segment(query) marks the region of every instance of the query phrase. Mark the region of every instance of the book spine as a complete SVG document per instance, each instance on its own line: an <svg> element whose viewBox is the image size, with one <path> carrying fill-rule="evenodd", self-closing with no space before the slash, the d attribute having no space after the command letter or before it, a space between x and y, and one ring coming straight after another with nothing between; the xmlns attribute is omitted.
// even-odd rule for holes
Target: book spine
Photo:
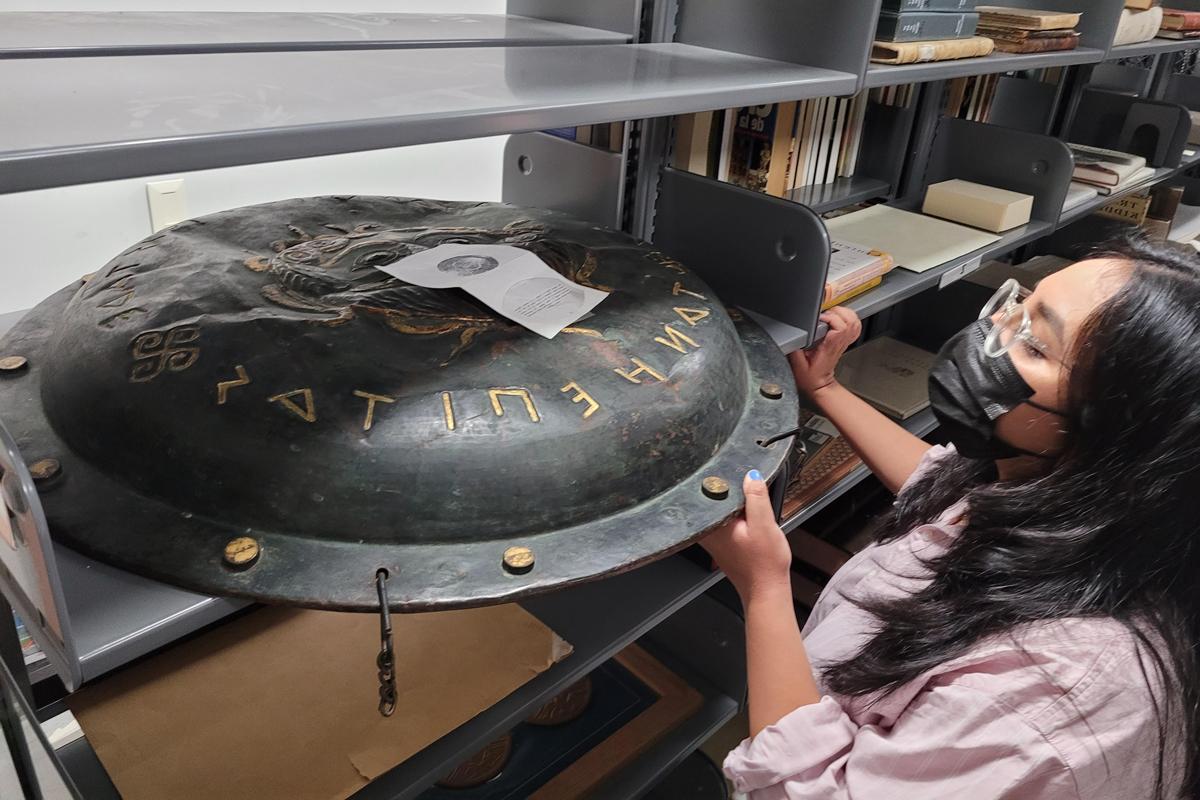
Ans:
<svg viewBox="0 0 1200 800"><path fill-rule="evenodd" d="M1168 12L1164 12L1164 16L1162 26L1169 29L1182 30L1186 30L1200 28L1200 12L1172 10Z"/></svg>
<svg viewBox="0 0 1200 800"><path fill-rule="evenodd" d="M973 37L980 15L974 12L960 13L934 12L912 12L899 14L885 13L880 15L876 36L877 40L897 42L927 41Z"/></svg>
<svg viewBox="0 0 1200 800"><path fill-rule="evenodd" d="M827 296L820 308L821 312L842 304L878 286L882 283L882 276L877 276L839 295L831 296ZM826 294L829 295L828 285L826 289Z"/></svg>
<svg viewBox="0 0 1200 800"><path fill-rule="evenodd" d="M796 142L794 150L794 161L789 189L794 190L803 184L808 145L807 132L808 123L815 103L814 99L808 99L801 102L799 108L797 116Z"/></svg>
<svg viewBox="0 0 1200 800"><path fill-rule="evenodd" d="M729 165L733 134L738 109L725 109L717 174L717 178L722 181L727 181L729 177Z"/></svg>
<svg viewBox="0 0 1200 800"><path fill-rule="evenodd" d="M834 124L832 131L830 145L830 157L827 165L824 183L829 183L835 181L838 174L842 152L843 136L850 98L843 97L836 99L836 106Z"/></svg>
<svg viewBox="0 0 1200 800"><path fill-rule="evenodd" d="M1026 53L1060 51L1072 50L1077 47L1078 37L1073 35L1068 36L1031 38L1019 42L1008 42L996 39L995 46L998 51L1012 53Z"/></svg>
<svg viewBox="0 0 1200 800"><path fill-rule="evenodd" d="M788 186L791 163L790 156L794 139L797 102L776 103L770 119L770 147L768 163L762 165L766 173L766 192L772 196L785 197Z"/></svg>
<svg viewBox="0 0 1200 800"><path fill-rule="evenodd" d="M882 11L896 13L918 11L958 11L962 12L974 10L977 0L883 0Z"/></svg>

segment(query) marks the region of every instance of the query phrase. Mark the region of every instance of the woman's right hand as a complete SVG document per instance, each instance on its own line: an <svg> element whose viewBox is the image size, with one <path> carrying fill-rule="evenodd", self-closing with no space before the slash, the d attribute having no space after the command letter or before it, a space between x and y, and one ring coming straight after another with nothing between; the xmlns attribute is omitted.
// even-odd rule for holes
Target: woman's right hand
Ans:
<svg viewBox="0 0 1200 800"><path fill-rule="evenodd" d="M862 324L856 313L850 309L838 306L820 315L820 319L830 327L826 335L814 348L792 352L788 357L796 383L799 389L811 398L820 390L835 383L835 368L842 355L861 336Z"/></svg>

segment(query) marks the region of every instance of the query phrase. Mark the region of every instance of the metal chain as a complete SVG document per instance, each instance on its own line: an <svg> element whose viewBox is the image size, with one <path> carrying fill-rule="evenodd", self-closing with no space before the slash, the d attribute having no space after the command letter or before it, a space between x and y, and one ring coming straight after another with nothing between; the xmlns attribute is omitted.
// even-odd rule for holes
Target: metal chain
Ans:
<svg viewBox="0 0 1200 800"><path fill-rule="evenodd" d="M380 607L380 628L381 646L377 661L380 699L378 709L380 714L386 717L392 715L396 706L396 691L392 630L386 583L388 576L387 570L379 569L376 574L376 586Z"/></svg>

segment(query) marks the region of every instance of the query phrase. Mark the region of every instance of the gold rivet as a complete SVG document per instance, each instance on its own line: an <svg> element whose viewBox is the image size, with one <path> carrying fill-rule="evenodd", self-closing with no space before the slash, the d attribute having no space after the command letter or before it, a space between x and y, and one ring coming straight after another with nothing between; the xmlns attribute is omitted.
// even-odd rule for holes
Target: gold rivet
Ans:
<svg viewBox="0 0 1200 800"><path fill-rule="evenodd" d="M763 383L760 387L760 393L765 397L769 399L779 399L783 397L783 389L778 383Z"/></svg>
<svg viewBox="0 0 1200 800"><path fill-rule="evenodd" d="M505 569L512 574L521 574L528 573L534 566L534 554L530 548L522 546L513 546L505 550L503 556L503 564Z"/></svg>
<svg viewBox="0 0 1200 800"><path fill-rule="evenodd" d="M702 491L708 497L715 500L722 500L728 497L729 491L729 484L725 479L715 476L708 476L702 480Z"/></svg>
<svg viewBox="0 0 1200 800"><path fill-rule="evenodd" d="M259 559L260 551L258 542L253 537L239 537L227 542L224 551L224 559L227 564L236 568L245 568L254 564Z"/></svg>
<svg viewBox="0 0 1200 800"><path fill-rule="evenodd" d="M61 471L61 464L57 459L51 458L47 458L36 461L29 467L29 471L35 482L45 482L59 475Z"/></svg>
<svg viewBox="0 0 1200 800"><path fill-rule="evenodd" d="M7 356L0 359L0 372L9 373L15 373L23 370L28 366L28 362L26 358L22 356Z"/></svg>

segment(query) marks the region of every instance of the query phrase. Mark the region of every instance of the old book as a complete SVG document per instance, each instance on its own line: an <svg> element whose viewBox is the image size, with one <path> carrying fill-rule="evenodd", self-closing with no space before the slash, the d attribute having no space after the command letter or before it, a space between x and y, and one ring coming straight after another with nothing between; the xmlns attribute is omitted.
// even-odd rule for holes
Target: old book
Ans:
<svg viewBox="0 0 1200 800"><path fill-rule="evenodd" d="M880 14L875 36L877 40L897 42L938 40L964 38L973 36L981 15L973 13L923 12L885 13Z"/></svg>
<svg viewBox="0 0 1200 800"><path fill-rule="evenodd" d="M1160 30L1163 19L1163 8L1155 7L1148 10L1142 11L1127 9L1122 9L1114 36L1113 45L1116 46L1143 42L1152 39Z"/></svg>
<svg viewBox="0 0 1200 800"><path fill-rule="evenodd" d="M961 223L993 232L1002 232L1029 223L1034 199L1031 195L958 179L953 179L928 186L922 208L922 213Z"/></svg>
<svg viewBox="0 0 1200 800"><path fill-rule="evenodd" d="M1124 7L1133 10L1146 10L1161 5L1161 0L1124 0Z"/></svg>
<svg viewBox="0 0 1200 800"><path fill-rule="evenodd" d="M838 381L860 397L887 415L900 420L908 418L929 406L927 383L935 354L882 335L846 352L837 366L835 373Z"/></svg>
<svg viewBox="0 0 1200 800"><path fill-rule="evenodd" d="M706 176L708 172L714 112L706 111L682 116L676 118L676 137L672 164L675 168Z"/></svg>
<svg viewBox="0 0 1200 800"><path fill-rule="evenodd" d="M1021 41L1010 41L999 39L995 40L997 51L1012 53L1029 53L1073 50L1078 46L1079 34L1072 31L1057 36L1047 37L1031 37Z"/></svg>
<svg viewBox="0 0 1200 800"><path fill-rule="evenodd" d="M1191 30L1200 29L1200 11L1195 11L1165 8L1161 8L1162 17L1161 28L1168 30Z"/></svg>
<svg viewBox="0 0 1200 800"><path fill-rule="evenodd" d="M1138 185L1155 176L1156 170L1152 167L1142 167L1136 171L1120 183L1114 186L1092 184L1096 189L1098 194L1102 196L1107 196L1111 194L1115 191L1122 191L1130 187Z"/></svg>
<svg viewBox="0 0 1200 800"><path fill-rule="evenodd" d="M1081 13L1064 12L1000 6L977 6L976 10L979 15L980 23L993 27L1016 28L1034 30L1057 29L1071 29L1077 25L1081 17Z"/></svg>
<svg viewBox="0 0 1200 800"><path fill-rule="evenodd" d="M977 30L977 34L991 38L1012 41L1024 41L1031 38L1048 38L1076 32L1070 29L1033 30L1012 28L996 27L981 24Z"/></svg>
<svg viewBox="0 0 1200 800"><path fill-rule="evenodd" d="M999 236L943 220L883 205L877 205L827 220L826 226L831 239L850 242L889 253L897 266L915 272L924 272L998 241Z"/></svg>
<svg viewBox="0 0 1200 800"><path fill-rule="evenodd" d="M1146 218L1150 207L1151 201L1150 194L1139 194L1126 195L1109 201L1094 212L1108 218L1121 220L1136 225L1141 225Z"/></svg>
<svg viewBox="0 0 1200 800"><path fill-rule="evenodd" d="M1077 144L1068 144L1074 160L1073 180L1100 186L1114 186L1124 183L1133 175L1146 166L1145 158L1127 153Z"/></svg>
<svg viewBox="0 0 1200 800"><path fill-rule="evenodd" d="M781 197L786 193L789 158L795 121L796 102L779 103L739 108L730 142L729 169L728 182L750 189Z"/></svg>
<svg viewBox="0 0 1200 800"><path fill-rule="evenodd" d="M871 62L892 65L950 60L964 58L986 56L994 50L992 39L976 36L970 38L920 42L893 42L875 41L872 47Z"/></svg>
<svg viewBox="0 0 1200 800"><path fill-rule="evenodd" d="M820 310L824 311L843 304L881 285L884 276L878 276L863 284L847 291L824 302L820 305Z"/></svg>
<svg viewBox="0 0 1200 800"><path fill-rule="evenodd" d="M882 11L895 13L917 11L950 11L969 12L975 8L976 0L883 0Z"/></svg>
<svg viewBox="0 0 1200 800"><path fill-rule="evenodd" d="M824 294L823 303L827 305L866 283L882 276L895 266L892 256L886 252L859 244L833 239L831 243L831 253Z"/></svg>
<svg viewBox="0 0 1200 800"><path fill-rule="evenodd" d="M1161 38L1182 40L1187 39L1200 38L1200 29L1194 30L1159 30L1156 35Z"/></svg>
<svg viewBox="0 0 1200 800"><path fill-rule="evenodd" d="M796 456L797 460L802 459L785 491L783 514L784 519L795 516L800 510L816 501L836 483L845 477L862 463L850 445L828 419L802 406L800 412L801 430L797 437L796 446L803 453Z"/></svg>

